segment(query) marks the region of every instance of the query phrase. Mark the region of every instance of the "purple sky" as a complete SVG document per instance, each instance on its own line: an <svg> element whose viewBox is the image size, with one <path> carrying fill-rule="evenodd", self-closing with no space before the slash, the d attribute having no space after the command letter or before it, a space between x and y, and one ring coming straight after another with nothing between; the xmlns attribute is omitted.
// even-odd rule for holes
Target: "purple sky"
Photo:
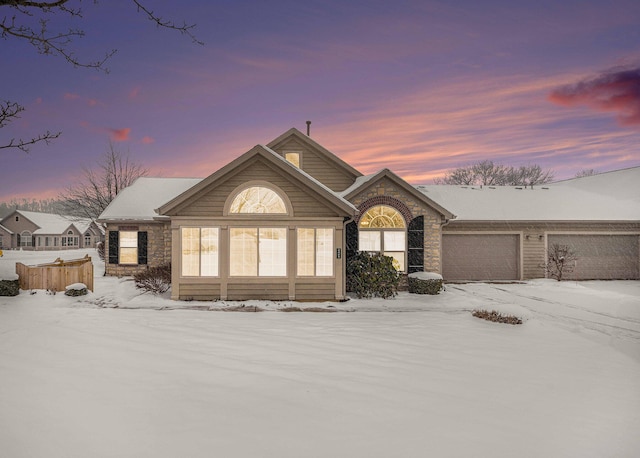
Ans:
<svg viewBox="0 0 640 458"><path fill-rule="evenodd" d="M365 174L387 167L414 184L428 183L452 168L489 158L508 165L538 164L554 170L557 178L568 178L584 168L605 171L640 165L640 4L637 0L516 2L512 1L234 1L187 0L175 2L147 0L148 7L165 17L197 24L196 36L206 43L202 47L172 31L156 28L128 1L82 2L86 18L74 25L84 29L87 35L72 46L79 58L96 59L115 47L119 51L107 63L111 73L72 67L60 58L39 55L29 44L0 38L0 98L21 103L26 109L19 120L0 130L0 143L14 137L30 138L47 129L64 133L50 145L37 144L28 155L17 150L0 150L0 199L53 197L80 177L82 167L93 167L111 142L157 176L204 177L259 143L266 143L292 127L305 131L305 120L312 120L312 137ZM9 8L1 7L0 18L13 14Z"/></svg>

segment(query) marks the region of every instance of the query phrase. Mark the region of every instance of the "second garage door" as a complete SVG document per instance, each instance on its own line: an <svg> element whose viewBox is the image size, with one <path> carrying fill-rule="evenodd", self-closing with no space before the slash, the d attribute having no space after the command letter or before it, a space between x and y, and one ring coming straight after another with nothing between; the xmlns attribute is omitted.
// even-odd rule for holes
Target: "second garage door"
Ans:
<svg viewBox="0 0 640 458"><path fill-rule="evenodd" d="M442 252L443 256L443 276L446 281L482 281L519 280L519 235L515 234L443 234Z"/></svg>
<svg viewBox="0 0 640 458"><path fill-rule="evenodd" d="M554 244L567 245L574 251L577 258L573 272L564 274L562 278L569 279L585 280L592 279L640 279L639 264L639 237L635 235L591 235L555 234L548 236L548 247Z"/></svg>

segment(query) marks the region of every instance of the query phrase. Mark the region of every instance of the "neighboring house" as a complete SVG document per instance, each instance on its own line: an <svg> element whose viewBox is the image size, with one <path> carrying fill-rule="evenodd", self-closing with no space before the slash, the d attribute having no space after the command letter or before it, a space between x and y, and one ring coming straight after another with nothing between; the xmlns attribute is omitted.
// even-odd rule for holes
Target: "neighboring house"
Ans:
<svg viewBox="0 0 640 458"><path fill-rule="evenodd" d="M0 236L3 249L48 250L60 250L84 248L95 248L96 244L104 239L104 230L92 220L68 217L52 214L20 210L15 210L3 218L0 222Z"/></svg>
<svg viewBox="0 0 640 458"><path fill-rule="evenodd" d="M544 264L547 244L558 242L598 244L607 236L608 246L631 251L632 255L618 255L609 267L596 269L598 278L638 278L640 219L639 205L621 202L614 196L583 190L568 183L528 189L433 186L414 187L386 168L366 177L303 133L293 128L266 145L258 145L204 179L142 177L119 194L97 221L106 224L106 275L129 275L170 261L172 265L172 298L186 300L239 299L340 300L345 299L345 261L359 250L388 254L402 273L421 271L443 272L445 280L516 280L545 277ZM580 278L591 276L582 267L588 256L584 254L575 275ZM577 206L588 199L589 207Z"/></svg>
<svg viewBox="0 0 640 458"><path fill-rule="evenodd" d="M0 250L6 249L10 248L11 241L13 233L12 231L5 227L0 224Z"/></svg>

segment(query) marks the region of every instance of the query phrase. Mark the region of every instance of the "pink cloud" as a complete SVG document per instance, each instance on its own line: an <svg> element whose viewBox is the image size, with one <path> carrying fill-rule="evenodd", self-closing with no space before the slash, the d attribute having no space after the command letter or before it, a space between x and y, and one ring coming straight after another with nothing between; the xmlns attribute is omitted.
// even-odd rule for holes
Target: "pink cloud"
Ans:
<svg viewBox="0 0 640 458"><path fill-rule="evenodd" d="M151 137L147 136L146 136L142 138L141 143L146 144L151 144L155 142L155 139Z"/></svg>
<svg viewBox="0 0 640 458"><path fill-rule="evenodd" d="M551 102L564 106L586 105L598 111L611 112L617 113L617 119L622 126L640 126L640 67L627 69L617 69L607 72L592 79L583 80L573 84L560 87L551 92L548 97Z"/></svg>
<svg viewBox="0 0 640 458"><path fill-rule="evenodd" d="M121 129L108 129L108 130L111 134L111 139L116 142L127 141L131 137L129 137L131 130L131 128L123 128Z"/></svg>
<svg viewBox="0 0 640 458"><path fill-rule="evenodd" d="M94 99L88 99L87 104L91 107L95 106L99 104L98 100Z"/></svg>
<svg viewBox="0 0 640 458"><path fill-rule="evenodd" d="M134 87L129 93L129 98L134 99L132 98L136 98L139 94L140 90L140 87Z"/></svg>
<svg viewBox="0 0 640 458"><path fill-rule="evenodd" d="M76 100L80 98L80 95L73 93L65 93L64 95L64 99L67 100Z"/></svg>

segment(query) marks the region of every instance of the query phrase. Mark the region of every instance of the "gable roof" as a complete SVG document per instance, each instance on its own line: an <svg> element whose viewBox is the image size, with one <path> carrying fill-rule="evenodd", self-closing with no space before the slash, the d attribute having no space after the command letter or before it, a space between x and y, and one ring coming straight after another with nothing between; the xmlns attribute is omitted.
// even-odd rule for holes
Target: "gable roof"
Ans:
<svg viewBox="0 0 640 458"><path fill-rule="evenodd" d="M204 193L219 179L246 163L257 157L262 158L298 182L305 185L321 197L328 203L348 215L353 215L358 211L352 204L305 172L287 161L273 150L263 145L257 145L251 149L190 188L185 190L181 193L157 208L157 212L161 215L171 214L193 199L197 198L199 194Z"/></svg>
<svg viewBox="0 0 640 458"><path fill-rule="evenodd" d="M131 221L149 221L159 218L155 209L202 181L202 178L164 178L140 177L131 185L120 192L98 218L98 222Z"/></svg>
<svg viewBox="0 0 640 458"><path fill-rule="evenodd" d="M85 218L79 218L49 213L36 212L23 210L15 210L4 219L11 217L17 213L39 227L32 234L61 234L67 230L71 226L75 227L79 232L84 233L92 223L92 220Z"/></svg>
<svg viewBox="0 0 640 458"><path fill-rule="evenodd" d="M0 229L1 229L9 234L13 234L13 231L10 230L1 224L0 225Z"/></svg>
<svg viewBox="0 0 640 458"><path fill-rule="evenodd" d="M358 178L351 187L339 194L349 200L356 196L360 191L384 178L387 178L404 191L421 202L434 209L447 219L455 219L456 215L430 197L416 189L390 170L386 168L376 173L368 176L363 176Z"/></svg>
<svg viewBox="0 0 640 458"><path fill-rule="evenodd" d="M272 150L276 149L278 145L293 137L306 146L316 151L325 159L343 169L355 177L362 176L362 173L312 139L311 137L304 134L295 128L292 128L267 144L266 146Z"/></svg>

